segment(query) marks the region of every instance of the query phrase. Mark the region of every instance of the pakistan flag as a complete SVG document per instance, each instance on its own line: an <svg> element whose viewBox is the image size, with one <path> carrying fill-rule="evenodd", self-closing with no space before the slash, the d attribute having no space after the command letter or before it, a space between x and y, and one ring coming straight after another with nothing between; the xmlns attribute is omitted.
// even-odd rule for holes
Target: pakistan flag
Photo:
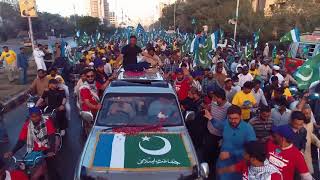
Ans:
<svg viewBox="0 0 320 180"><path fill-rule="evenodd" d="M320 54L318 54L307 61L298 69L294 75L294 78L297 80L298 84L298 88L301 90L305 90L309 88L312 83L319 80L320 76Z"/></svg>
<svg viewBox="0 0 320 180"><path fill-rule="evenodd" d="M165 169L168 168L191 168L191 163L181 135L182 134L167 134L159 133L157 134L142 134L134 135L112 134L101 134L97 143L92 164L92 168L102 168L119 170L124 169L137 169L146 168L146 170L157 168Z"/></svg>

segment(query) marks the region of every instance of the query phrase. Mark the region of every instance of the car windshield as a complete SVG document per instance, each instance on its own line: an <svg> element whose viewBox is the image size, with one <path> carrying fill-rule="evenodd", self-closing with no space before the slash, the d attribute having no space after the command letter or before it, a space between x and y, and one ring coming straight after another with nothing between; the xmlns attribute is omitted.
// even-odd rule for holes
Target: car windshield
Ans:
<svg viewBox="0 0 320 180"><path fill-rule="evenodd" d="M150 125L173 126L177 126L182 125L182 120L181 115L175 96L172 94L124 94L110 94L106 95L103 102L103 106L99 113L97 121L97 125L102 126L114 127L115 126L145 126Z"/></svg>

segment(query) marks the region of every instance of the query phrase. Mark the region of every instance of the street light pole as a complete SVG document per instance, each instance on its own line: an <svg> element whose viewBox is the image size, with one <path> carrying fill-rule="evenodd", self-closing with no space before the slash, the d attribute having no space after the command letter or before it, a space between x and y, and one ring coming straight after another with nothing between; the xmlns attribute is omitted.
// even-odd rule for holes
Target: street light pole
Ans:
<svg viewBox="0 0 320 180"><path fill-rule="evenodd" d="M236 41L237 29L238 22L239 12L239 1L241 0L237 0L236 15L236 20L234 32L234 41Z"/></svg>
<svg viewBox="0 0 320 180"><path fill-rule="evenodd" d="M174 31L176 31L176 2L174 2Z"/></svg>
<svg viewBox="0 0 320 180"><path fill-rule="evenodd" d="M32 24L31 17L28 17L29 30L29 34L32 46L32 50L34 50L35 46L34 48L34 40L33 35Z"/></svg>

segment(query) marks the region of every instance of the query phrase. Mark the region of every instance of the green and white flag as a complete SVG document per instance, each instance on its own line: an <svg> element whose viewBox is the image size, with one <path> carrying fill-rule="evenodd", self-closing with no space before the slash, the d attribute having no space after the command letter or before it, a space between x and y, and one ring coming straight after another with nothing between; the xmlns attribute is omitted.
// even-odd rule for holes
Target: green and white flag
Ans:
<svg viewBox="0 0 320 180"><path fill-rule="evenodd" d="M319 54L314 57L308 60L300 67L298 69L294 75L294 78L297 80L298 84L298 88L301 90L305 90L309 88L312 83L319 80L320 76L320 54Z"/></svg>
<svg viewBox="0 0 320 180"><path fill-rule="evenodd" d="M296 42L300 42L300 30L299 32L298 28L296 28L292 29L290 32L286 33L282 38L281 36L280 42L283 43L289 43Z"/></svg>
<svg viewBox="0 0 320 180"><path fill-rule="evenodd" d="M254 48L255 50L258 46L258 45L260 38L260 28L258 31L254 33L253 37L254 43Z"/></svg>
<svg viewBox="0 0 320 180"><path fill-rule="evenodd" d="M167 169L178 168L178 169L191 167L191 163L181 134L157 133L152 134L125 135L121 134L100 134L98 142L97 142L95 151L93 155L92 168L116 170L125 170L123 169L139 170L143 169L147 171L154 169Z"/></svg>
<svg viewBox="0 0 320 180"><path fill-rule="evenodd" d="M277 53L277 49L276 45L275 45L272 52L272 59L274 60L276 57Z"/></svg>

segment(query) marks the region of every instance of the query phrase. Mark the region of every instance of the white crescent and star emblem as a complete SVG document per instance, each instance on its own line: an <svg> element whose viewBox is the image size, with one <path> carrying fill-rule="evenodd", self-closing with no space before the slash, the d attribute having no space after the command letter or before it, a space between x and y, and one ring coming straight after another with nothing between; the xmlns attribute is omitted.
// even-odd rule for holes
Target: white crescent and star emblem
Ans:
<svg viewBox="0 0 320 180"><path fill-rule="evenodd" d="M151 138L156 138L160 139L164 142L164 146L160 149L156 150L150 150L145 148L141 145L141 141L139 142L139 146L140 150L147 154L152 155L158 156L166 154L169 152L170 152L171 148L171 144L168 140L168 139L165 138L160 136L156 136L150 137L145 136L143 137L142 138L142 142L146 141L150 141Z"/></svg>
<svg viewBox="0 0 320 180"><path fill-rule="evenodd" d="M313 76L313 69L309 66L311 65L306 65L305 68L307 69L311 69L311 74L310 72L309 76L305 76L303 75L298 71L296 75L296 77L297 77L304 81L309 81Z"/></svg>

